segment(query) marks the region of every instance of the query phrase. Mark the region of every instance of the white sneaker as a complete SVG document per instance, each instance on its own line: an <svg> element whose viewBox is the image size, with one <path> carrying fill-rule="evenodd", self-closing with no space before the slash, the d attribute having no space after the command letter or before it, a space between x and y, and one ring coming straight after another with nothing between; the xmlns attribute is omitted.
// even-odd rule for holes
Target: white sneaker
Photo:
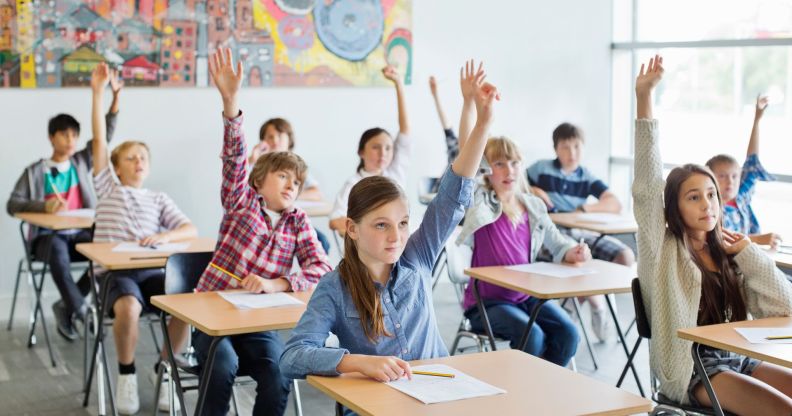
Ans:
<svg viewBox="0 0 792 416"><path fill-rule="evenodd" d="M611 322L607 315L606 311L603 309L601 310L592 310L591 315L591 326L595 336L602 342L606 342L609 338Z"/></svg>
<svg viewBox="0 0 792 416"><path fill-rule="evenodd" d="M118 413L126 415L133 415L139 411L139 401L137 375L135 374L123 374L118 376L116 387L116 394L115 403Z"/></svg>
<svg viewBox="0 0 792 416"><path fill-rule="evenodd" d="M160 386L158 399L157 406L160 411L168 412L170 411L169 392L169 374L165 373L164 372L162 382ZM173 400L174 404L175 412L179 412L181 408L180 409L180 405L177 394L174 394Z"/></svg>

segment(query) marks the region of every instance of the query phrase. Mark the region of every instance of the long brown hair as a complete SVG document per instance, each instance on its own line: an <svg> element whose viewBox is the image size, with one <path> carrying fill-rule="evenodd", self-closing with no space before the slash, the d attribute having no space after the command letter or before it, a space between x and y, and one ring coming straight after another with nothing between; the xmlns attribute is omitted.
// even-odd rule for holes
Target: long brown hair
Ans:
<svg viewBox="0 0 792 416"><path fill-rule="evenodd" d="M383 311L380 299L380 295L366 266L360 259L356 241L347 233L344 239L344 256L338 267L342 282L348 289L356 309L359 313L363 330L369 340L373 343L381 336L392 336L385 328ZM347 217L358 224L366 214L392 201L400 199L407 200L403 191L393 180L380 176L371 176L363 179L352 187L348 200Z"/></svg>
<svg viewBox="0 0 792 416"><path fill-rule="evenodd" d="M718 184L712 172L706 167L694 164L687 164L681 167L674 168L668 175L664 192L665 218L669 230L678 239L683 241L695 263L702 272L701 289L702 296L700 305L702 306L700 322L715 323L721 323L727 321L738 321L747 319L747 312L745 302L741 292L739 279L733 261L723 248L722 223L722 208L719 209L718 221L714 229L706 233L706 244L710 254L721 275L722 279L718 279L716 275L704 266L699 256L692 247L679 207L679 195L682 183L692 176L699 174L704 175L710 179L715 187L717 195L717 200L720 204L721 198ZM719 303L719 287L723 295L723 305Z"/></svg>

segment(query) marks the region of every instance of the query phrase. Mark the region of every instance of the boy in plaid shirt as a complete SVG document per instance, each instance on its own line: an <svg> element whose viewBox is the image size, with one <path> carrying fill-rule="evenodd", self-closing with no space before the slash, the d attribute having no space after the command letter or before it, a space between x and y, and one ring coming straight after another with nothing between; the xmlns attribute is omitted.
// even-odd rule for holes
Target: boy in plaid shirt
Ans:
<svg viewBox="0 0 792 416"><path fill-rule="evenodd" d="M224 290L239 287L258 293L310 290L331 268L306 213L293 205L305 179L307 168L300 156L290 152L271 152L259 158L248 177L247 172L247 151L241 126L243 119L237 104L237 96L243 77L241 61L234 70L230 49L217 51L210 60L210 74L223 99L224 113L223 178L221 196L224 212L218 243L212 261L216 265L244 279L240 282L210 266L204 272L197 286L196 291ZM253 415L282 415L286 408L290 381L280 374L279 362L284 346L276 332L268 331L227 337L218 344L208 390L213 393L206 398L204 411L211 415L224 415L228 412L233 380L237 374L250 375L257 383L257 394L253 410ZM198 331L194 339L199 361L205 363L212 338ZM291 272L295 256L301 269Z"/></svg>

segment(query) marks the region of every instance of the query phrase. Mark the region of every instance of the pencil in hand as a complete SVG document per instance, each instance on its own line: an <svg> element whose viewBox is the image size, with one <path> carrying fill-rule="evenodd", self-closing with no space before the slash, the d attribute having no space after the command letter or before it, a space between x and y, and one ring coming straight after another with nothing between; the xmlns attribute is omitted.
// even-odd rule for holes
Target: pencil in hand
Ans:
<svg viewBox="0 0 792 416"><path fill-rule="evenodd" d="M241 282L243 279L225 269L219 266L212 262L210 262L210 266L231 277Z"/></svg>

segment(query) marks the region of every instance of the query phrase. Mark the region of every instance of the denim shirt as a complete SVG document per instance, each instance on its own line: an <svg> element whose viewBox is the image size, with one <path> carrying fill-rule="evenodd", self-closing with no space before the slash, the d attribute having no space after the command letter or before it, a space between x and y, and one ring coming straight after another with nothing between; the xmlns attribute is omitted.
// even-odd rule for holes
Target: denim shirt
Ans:
<svg viewBox="0 0 792 416"><path fill-rule="evenodd" d="M439 332L432 303L431 273L433 265L454 229L463 217L465 207L470 204L475 180L456 175L449 168L441 179L438 195L429 205L419 228L408 240L401 256L393 266L388 282L384 285L376 284L381 296L385 328L392 336L381 336L376 343L370 341L364 333L359 314L337 268L321 278L301 318L287 343L280 361L281 372L288 378L304 378L308 374L331 376L340 375L336 368L346 353L398 357L404 360L424 359L447 356L448 352ZM330 331L338 336L340 349L325 347L324 343Z"/></svg>

